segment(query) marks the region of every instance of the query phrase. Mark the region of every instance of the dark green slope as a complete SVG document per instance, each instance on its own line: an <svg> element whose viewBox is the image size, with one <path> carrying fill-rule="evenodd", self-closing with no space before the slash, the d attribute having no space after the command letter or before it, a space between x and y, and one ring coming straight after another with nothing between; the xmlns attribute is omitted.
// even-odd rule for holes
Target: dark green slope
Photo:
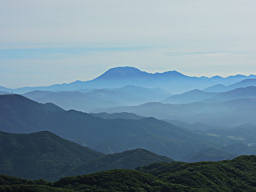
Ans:
<svg viewBox="0 0 256 192"><path fill-rule="evenodd" d="M153 118L131 119L104 119L88 114L71 110L72 111L66 111L52 104L40 104L19 95L7 95L5 96L0 96L0 131L19 133L27 133L45 130L50 131L62 137L76 142L89 147L97 151L105 153L114 153L137 148L143 148L153 152L173 158L176 160L186 160L187 156L209 147L224 144L213 138L191 132L162 121Z"/></svg>
<svg viewBox="0 0 256 192"><path fill-rule="evenodd" d="M231 192L236 191L242 192L256 191L256 156L242 156L230 161L210 162L203 162L188 164L190 163L177 163L177 162L169 164L168 163L158 164L154 164L147 167L141 168L139 170L153 175L157 177L163 181L163 182L179 184L180 185L188 186L199 191Z"/></svg>
<svg viewBox="0 0 256 192"><path fill-rule="evenodd" d="M105 156L102 154L63 139L49 132L43 131L45 132L41 132L29 134L11 134L0 132L0 174L4 174L27 178L36 179L43 178L52 180L60 177L67 176L66 171L75 168L100 157Z"/></svg>
<svg viewBox="0 0 256 192"><path fill-rule="evenodd" d="M153 164L149 166L141 168L137 170L117 170L101 172L95 174L64 178L54 183L46 183L42 181L30 181L17 179L4 176L0 176L0 189L12 188L18 186L25 188L31 189L31 187L44 189L48 188L56 191L63 189L78 192L130 192L211 192L256 192L256 156L242 156L233 160L216 162L184 163L178 162ZM14 192L26 191L24 190L9 190L8 192L16 191ZM4 192L8 190L1 190Z"/></svg>
<svg viewBox="0 0 256 192"><path fill-rule="evenodd" d="M112 171L107 171L99 173L88 175L83 176L71 177L64 178L55 183L49 183L42 181L34 181L24 180L16 178L4 176L0 176L0 191L3 192L177 192L175 191L184 192L191 192L191 189L182 185L170 184L164 182L152 175L134 170L114 170Z"/></svg>
<svg viewBox="0 0 256 192"><path fill-rule="evenodd" d="M62 177L67 176L93 173L99 171L124 168L125 169L134 169L140 166L145 166L157 162L170 162L172 159L157 155L148 151L141 149L132 150L117 154L105 155L61 138L49 132L45 131L31 134L12 134L0 132L0 174L3 174L32 179L39 179L41 178L49 180L55 180Z"/></svg>
<svg viewBox="0 0 256 192"><path fill-rule="evenodd" d="M0 191L3 192L73 192L73 190L55 187L51 186L53 185L49 183L42 180L34 181L27 180L13 177L2 175L0 175Z"/></svg>
<svg viewBox="0 0 256 192"><path fill-rule="evenodd" d="M70 177L62 179L53 185L60 188L73 189L76 191L91 192L91 191L96 192L151 192L155 192L180 191L185 191L189 192L188 188L181 185L171 184L165 183L160 180L152 175L145 173L133 170L112 170L114 171L109 171L88 175L76 177Z"/></svg>

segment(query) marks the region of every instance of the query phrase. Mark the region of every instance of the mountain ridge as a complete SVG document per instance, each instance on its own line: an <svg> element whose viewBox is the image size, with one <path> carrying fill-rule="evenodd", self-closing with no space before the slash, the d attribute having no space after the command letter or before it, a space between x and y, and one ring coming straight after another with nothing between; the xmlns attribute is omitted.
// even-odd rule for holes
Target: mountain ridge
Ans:
<svg viewBox="0 0 256 192"><path fill-rule="evenodd" d="M48 86L40 87L26 87L15 89L13 89L13 92L20 93L24 93L29 92L34 90L57 91L71 91L87 89L96 88L115 88L122 87L128 85L138 85L144 87L151 88L155 87L161 88L165 88L174 93L179 93L190 90L192 86L198 89L204 89L211 86L218 84L223 84L227 85L238 82L242 80L252 78L256 78L256 75L236 75L225 77L218 76L208 77L203 76L199 77L195 76L188 76L181 73L177 71L170 71L159 73L151 73L138 69L138 68L126 66L127 67L118 67L112 68L108 70L102 74L91 80L85 81L75 81L70 83L56 84ZM177 86L177 81L179 81L179 86Z"/></svg>
<svg viewBox="0 0 256 192"><path fill-rule="evenodd" d="M45 130L50 131L64 138L78 143L100 152L107 153L115 153L136 148L143 148L152 152L172 158L176 160L185 160L189 154L199 151L206 147L222 145L214 138L199 134L190 131L151 117L136 118L129 119L115 118L113 119L109 118L105 119L89 114L73 110L66 111L54 105L48 104L41 104L30 100L22 96L14 95L8 95L4 96L0 96L0 131L16 133L30 133ZM179 152L183 149L183 153ZM230 142L231 140L225 141Z"/></svg>

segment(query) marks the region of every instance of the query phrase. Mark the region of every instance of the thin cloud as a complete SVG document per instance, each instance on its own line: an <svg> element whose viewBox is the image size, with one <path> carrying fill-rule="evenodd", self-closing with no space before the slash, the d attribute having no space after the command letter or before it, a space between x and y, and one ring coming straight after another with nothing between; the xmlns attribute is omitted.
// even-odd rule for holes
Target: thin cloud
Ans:
<svg viewBox="0 0 256 192"><path fill-rule="evenodd" d="M216 51L168 51L166 54L166 55L171 56L191 56L195 55L212 56L222 56L239 55L244 55L248 53L244 52L232 52L218 51L220 52Z"/></svg>

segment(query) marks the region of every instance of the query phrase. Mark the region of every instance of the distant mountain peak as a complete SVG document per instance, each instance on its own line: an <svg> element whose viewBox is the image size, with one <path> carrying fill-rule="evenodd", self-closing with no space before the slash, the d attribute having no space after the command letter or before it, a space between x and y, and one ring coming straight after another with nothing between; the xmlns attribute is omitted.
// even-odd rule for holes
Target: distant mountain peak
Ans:
<svg viewBox="0 0 256 192"><path fill-rule="evenodd" d="M112 79L127 78L131 78L140 77L146 74L149 74L146 72L144 72L134 67L124 66L126 67L118 67L112 68L108 70L104 73L95 79Z"/></svg>
<svg viewBox="0 0 256 192"><path fill-rule="evenodd" d="M169 71L161 73L156 73L154 74L163 75L177 77L182 77L187 76L175 70L172 71Z"/></svg>
<svg viewBox="0 0 256 192"><path fill-rule="evenodd" d="M128 66L120 66L122 67L117 67L111 68L107 71L142 71L138 69L139 68Z"/></svg>
<svg viewBox="0 0 256 192"><path fill-rule="evenodd" d="M144 72L139 69L134 67L127 66L123 66L125 67L119 67L111 68L104 73L104 74L111 73L142 73Z"/></svg>
<svg viewBox="0 0 256 192"><path fill-rule="evenodd" d="M153 73L146 72L134 67L126 66L124 67L118 67L112 68L107 71L95 79L127 79L146 78L150 79L155 78L168 78L185 77L189 77L179 72L174 70L160 73L159 72Z"/></svg>

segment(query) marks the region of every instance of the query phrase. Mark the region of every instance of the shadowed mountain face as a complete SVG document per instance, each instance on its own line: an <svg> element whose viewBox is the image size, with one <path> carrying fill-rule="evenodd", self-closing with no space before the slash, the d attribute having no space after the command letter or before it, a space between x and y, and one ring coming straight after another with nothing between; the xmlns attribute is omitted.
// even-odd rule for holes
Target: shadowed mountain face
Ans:
<svg viewBox="0 0 256 192"><path fill-rule="evenodd" d="M32 191L49 191L58 192L62 191L71 192L77 191L78 192L92 191L99 192L111 192L116 191L129 192L134 191L149 192L153 192L157 191L162 192L172 192L176 191L183 192L200 192L204 191L209 192L216 191L220 192L241 191L247 191L252 192L256 190L256 168L255 164L256 160L256 156L242 156L229 161L213 162L187 163L178 162L166 163L158 163L154 164L134 170L117 170L101 172L95 174L64 178L54 183L47 183L43 181L30 181L4 176L0 176L0 187L1 191L15 192Z"/></svg>
<svg viewBox="0 0 256 192"><path fill-rule="evenodd" d="M52 180L66 176L92 173L94 172L113 169L134 169L138 167L148 165L157 162L168 162L173 161L166 157L160 156L142 149L138 149L110 155L105 155L61 138L49 132L44 131L30 134L13 134L0 132L0 173L20 177L34 179L38 179L42 178Z"/></svg>
<svg viewBox="0 0 256 192"><path fill-rule="evenodd" d="M167 97L169 93L161 89L145 88L133 86L127 86L122 88L110 89L102 89L94 90L83 92L60 92L38 91L30 92L23 95L38 102L45 103L51 102L60 106L67 110L72 109L89 112L93 111L100 108L106 108L119 106L126 105L134 105L141 104L145 102L149 102L161 100Z"/></svg>
<svg viewBox="0 0 256 192"><path fill-rule="evenodd" d="M15 176L34 179L38 179L43 178L52 180L53 179L59 178L67 175L66 172L93 160L101 157L105 155L100 153L81 146L72 142L63 139L49 132L43 131L45 132L41 132L29 134L12 134L0 132L0 173Z"/></svg>
<svg viewBox="0 0 256 192"><path fill-rule="evenodd" d="M68 84L58 84L46 87L26 87L13 90L13 92L18 93L24 93L33 91L37 90L46 91L73 91L93 89L118 88L130 85L143 87L150 88L161 88L172 92L173 93L179 93L191 90L191 88L198 89L204 89L213 85L220 84L229 85L247 79L255 79L256 76L252 75L248 76L238 75L225 78L217 76L209 78L207 77L190 77L176 71L169 71L161 73L151 73L145 72L133 67L116 67L118 68L113 68L107 71L98 77L92 80L88 81L76 81L72 83Z"/></svg>
<svg viewBox="0 0 256 192"><path fill-rule="evenodd" d="M18 95L7 95L5 96L0 96L0 130L8 132L19 133L27 133L46 130L65 138L79 143L101 152L110 153L123 151L136 148L144 148L153 152L173 158L177 160L186 160L187 156L211 146L219 147L233 142L230 140L220 141L215 138L191 132L162 121L152 118L130 119L104 119L88 114L75 111L66 111L52 104L40 104Z"/></svg>

